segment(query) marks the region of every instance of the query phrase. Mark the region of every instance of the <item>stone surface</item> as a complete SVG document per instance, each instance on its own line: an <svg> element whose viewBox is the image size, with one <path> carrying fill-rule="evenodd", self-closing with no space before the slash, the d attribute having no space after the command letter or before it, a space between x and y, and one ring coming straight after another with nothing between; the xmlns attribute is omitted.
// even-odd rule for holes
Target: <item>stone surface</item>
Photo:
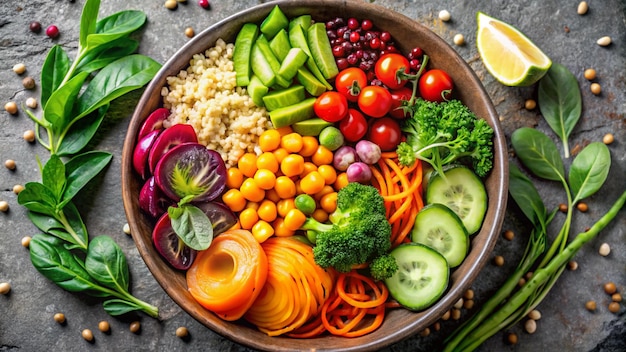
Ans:
<svg viewBox="0 0 626 352"><path fill-rule="evenodd" d="M19 244L22 237L35 235L36 231L12 191L14 185L40 179L37 158L47 159L47 151L37 144L24 142L23 131L33 128L33 124L21 108L29 96L39 98L39 88L24 90L21 79L30 75L39 84L40 69L48 49L54 44L60 44L73 59L76 52L80 14L84 1L0 1L0 102L15 101L21 107L17 116L0 111L0 160L15 159L17 170L0 169L0 199L9 202L10 212L0 214L0 282L11 282L12 293L0 297L0 351L22 350L27 351L139 350L244 351L248 349L213 333L184 312L167 296L148 271L129 236L123 233L125 217L122 205L120 179L121 149L127 124L140 92L133 93L113 103L96 144L97 149L112 152L115 157L104 175L77 200L91 235L108 234L120 244L128 259L131 272L132 292L138 297L159 307L162 319L156 320L140 314L114 318L104 313L99 300L62 290L38 273L30 263L28 251ZM525 99L536 98L536 87L514 88L501 86L485 69L475 49L476 11L481 11L517 26L555 61L567 66L577 78L583 94L583 116L570 138L572 146L583 146L611 132L616 140L610 147L613 162L607 183L600 192L586 200L590 210L585 213L574 212L573 233L582 231L602 215L625 187L626 159L626 76L626 2L618 0L592 2L586 16L576 14L577 2L497 0L489 3L469 1L443 2L432 0L376 0L377 4L397 11L427 26L451 44L455 34L462 33L467 44L454 47L481 78L501 117L507 137L518 127L533 126L553 136L538 110L528 111L523 108ZM509 329L519 335L519 345L510 347L504 343L504 333L498 333L480 347L481 351L545 350L590 351L626 351L624 312L613 314L606 309L610 299L601 288L606 281L613 281L624 295L626 287L626 219L623 212L610 226L576 255L579 270L565 272L538 309L543 313L537 331L532 336L524 332L522 323ZM140 52L163 63L186 42L185 29L190 26L199 31L237 12L264 1L213 1L210 10L201 9L195 1L180 3L176 11L166 10L162 1L102 0L100 18L123 9L142 9L148 16L148 23L136 37L141 40ZM505 256L505 266L488 265L473 287L477 306L499 287L521 257L529 228L514 205L510 205L504 228L516 231L514 241L500 240L493 254ZM440 349L444 339L460 322L441 322L441 330L426 337L415 336L390 347L385 351L430 351ZM567 199L555 183L538 182L547 207L554 208ZM589 67L596 68L603 93L598 96L592 95L582 72ZM58 26L61 35L53 41L45 35L45 29L50 23ZM86 327L94 331L95 343L89 344L79 333ZM180 325L189 328L190 338L184 341L174 335ZM610 243L612 251L608 257L601 257L597 251L602 242ZM102 319L111 322L111 334L99 333L97 326ZM608 47L599 47L595 41L605 35L611 36L614 42ZM451 22L441 22L437 15L444 7L452 14ZM28 30L31 21L40 21L43 31L37 35ZM139 334L130 333L129 324L137 319L143 324ZM19 62L26 64L27 71L19 77L11 69ZM594 299L599 306L594 314L585 310L584 303ZM66 314L66 324L60 325L52 319L57 311ZM560 224L565 217L559 213L553 223ZM464 309L461 321L472 312Z"/></svg>

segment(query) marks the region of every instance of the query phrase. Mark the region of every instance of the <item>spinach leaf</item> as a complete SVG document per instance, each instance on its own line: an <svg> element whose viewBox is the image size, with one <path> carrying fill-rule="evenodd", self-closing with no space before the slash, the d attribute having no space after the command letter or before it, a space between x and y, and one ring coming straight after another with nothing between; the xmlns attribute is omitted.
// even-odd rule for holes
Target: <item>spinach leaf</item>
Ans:
<svg viewBox="0 0 626 352"><path fill-rule="evenodd" d="M68 56L64 50L60 45L54 45L48 53L42 67L41 72L40 85L41 89L40 102L41 106L45 107L50 96L60 86L69 70L71 64Z"/></svg>
<svg viewBox="0 0 626 352"><path fill-rule="evenodd" d="M61 287L72 292L78 292L88 290L93 288L92 278L79 262L81 260L64 247L62 241L54 237L39 234L32 237L29 247L30 251L30 258L33 265L40 273Z"/></svg>
<svg viewBox="0 0 626 352"><path fill-rule="evenodd" d="M538 103L540 110L546 121L552 129L559 137L562 141L564 148L564 153L565 159L569 157L569 149L568 138L579 119L581 115L582 100L579 86L575 76L564 66L554 62L544 77L540 80L538 90Z"/></svg>
<svg viewBox="0 0 626 352"><path fill-rule="evenodd" d="M574 203L580 200L590 196L598 191L604 183L608 175L611 163L611 158L609 150L607 146L600 142L593 142L584 148L576 157L570 166L569 181L570 188L574 197Z"/></svg>
<svg viewBox="0 0 626 352"><path fill-rule="evenodd" d="M119 299L111 299L103 302L103 308L109 315L113 316L117 316L125 314L134 311L143 309L133 302L128 301Z"/></svg>
<svg viewBox="0 0 626 352"><path fill-rule="evenodd" d="M515 151L515 153L526 167L537 176L548 180L559 181L564 181L565 177L564 167L555 143L549 137L537 130L526 127L515 130L511 137L511 142Z"/></svg>
<svg viewBox="0 0 626 352"><path fill-rule="evenodd" d="M536 227L545 224L545 220L547 216L547 211L540 195L530 179L520 171L518 167L513 164L509 164L509 193L525 215L532 223Z"/></svg>
<svg viewBox="0 0 626 352"><path fill-rule="evenodd" d="M69 123L76 100L82 86L89 73L83 72L78 74L54 91L51 95L43 111L45 120L50 123L50 129L59 136ZM52 141L53 137L49 135L51 146L53 143L58 143L58 141Z"/></svg>
<svg viewBox="0 0 626 352"><path fill-rule="evenodd" d="M140 88L150 81L154 75L160 68L160 64L148 57L136 54L121 58L106 66L93 78L77 101L77 105L79 113L75 120L83 117L96 109L125 94L133 90Z"/></svg>
<svg viewBox="0 0 626 352"><path fill-rule="evenodd" d="M66 132L62 141L56 152L57 155L62 156L67 156L76 154L86 147L96 133L102 123L110 105L107 104L102 106L96 111L81 119L72 124Z"/></svg>
<svg viewBox="0 0 626 352"><path fill-rule="evenodd" d="M99 46L120 38L126 36L141 27L145 22L147 18L143 11L127 10L125 11L121 11L98 21L95 29L95 33L88 35L86 39L86 47L90 50Z"/></svg>
<svg viewBox="0 0 626 352"><path fill-rule="evenodd" d="M88 273L98 282L102 285L120 292L127 292L129 285L129 272L125 256L115 241L108 236L101 235L93 238L90 242L85 260L85 266Z"/></svg>
<svg viewBox="0 0 626 352"><path fill-rule="evenodd" d="M37 212L54 216L56 215L56 206L57 204L55 195L49 188L42 184L37 182L29 182L25 184L25 188L18 194L18 203L31 211Z"/></svg>
<svg viewBox="0 0 626 352"><path fill-rule="evenodd" d="M111 153L98 151L93 151L81 154L74 157L68 161L65 167L67 178L67 182L64 194L62 200L61 207L70 202L75 195L92 179L104 169L110 162L113 157Z"/></svg>
<svg viewBox="0 0 626 352"><path fill-rule="evenodd" d="M62 160L56 155L51 155L50 159L46 163L42 171L42 181L43 185L50 190L55 197L55 205L61 201L66 183L65 166Z"/></svg>
<svg viewBox="0 0 626 352"><path fill-rule="evenodd" d="M87 52L82 58L76 68L76 72L93 72L102 68L114 61L125 56L127 56L135 52L139 45L138 41L127 37L123 37L99 46Z"/></svg>
<svg viewBox="0 0 626 352"><path fill-rule="evenodd" d="M89 35L96 32L97 18L100 6L100 0L87 0L83 8L81 16L80 26L79 41L79 46L84 49L87 45L87 39Z"/></svg>
<svg viewBox="0 0 626 352"><path fill-rule="evenodd" d="M213 239L213 227L211 222L207 215L200 209L190 204L184 204L179 207L169 207L168 210L172 226L175 232L184 243L191 248L198 250L203 250L209 247Z"/></svg>
<svg viewBox="0 0 626 352"><path fill-rule="evenodd" d="M70 202L65 205L62 212L60 217L57 217L57 219L64 223L65 231L71 234L74 240L69 242L76 244L82 249L87 249L88 239L88 232L79 212L74 203Z"/></svg>
<svg viewBox="0 0 626 352"><path fill-rule="evenodd" d="M53 229L62 229L65 227L54 217L46 214L35 212L30 211L27 215L33 224L40 230L46 233Z"/></svg>

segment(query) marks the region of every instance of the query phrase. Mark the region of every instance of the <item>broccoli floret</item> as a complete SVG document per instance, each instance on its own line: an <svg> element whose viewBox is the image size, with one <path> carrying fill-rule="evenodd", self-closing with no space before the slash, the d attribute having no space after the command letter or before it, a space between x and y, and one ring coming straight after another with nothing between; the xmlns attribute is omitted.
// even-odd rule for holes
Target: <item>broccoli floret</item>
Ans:
<svg viewBox="0 0 626 352"><path fill-rule="evenodd" d="M378 258L387 254L391 246L391 226L386 218L383 198L374 187L353 182L349 184L338 192L337 209L329 215L330 224L321 223L311 217L307 219L301 229L316 232L315 243L313 250L314 258L317 264L324 268L332 267L339 272L349 272L354 265L373 262Z"/></svg>
<svg viewBox="0 0 626 352"><path fill-rule="evenodd" d="M379 257L375 259L371 262L369 267L371 276L376 280L383 280L389 278L395 274L399 267L396 260L392 255L387 254Z"/></svg>
<svg viewBox="0 0 626 352"><path fill-rule="evenodd" d="M494 132L484 119L479 119L464 104L457 100L453 100L440 103L426 101L422 99L416 99L410 109L411 117L403 121L402 130L407 136L406 141L401 143L397 148L399 162L403 165L411 165L418 159L428 162L437 171L441 173L444 165L456 162L470 163L476 173L481 177L486 176L493 166L493 138Z"/></svg>

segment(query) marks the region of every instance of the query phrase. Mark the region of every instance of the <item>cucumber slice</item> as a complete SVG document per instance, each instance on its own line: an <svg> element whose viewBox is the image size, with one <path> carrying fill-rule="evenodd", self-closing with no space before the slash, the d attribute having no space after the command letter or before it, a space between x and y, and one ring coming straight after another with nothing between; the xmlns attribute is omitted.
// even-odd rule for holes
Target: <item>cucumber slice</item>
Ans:
<svg viewBox="0 0 626 352"><path fill-rule="evenodd" d="M295 85L291 87L281 90L273 91L267 94L262 98L264 102L265 106L268 111L272 111L281 108L298 103L305 99L305 88L301 85Z"/></svg>
<svg viewBox="0 0 626 352"><path fill-rule="evenodd" d="M291 125L293 131L303 136L319 136L320 133L324 128L332 125L332 123L325 121L317 117L312 118L303 121L297 122Z"/></svg>
<svg viewBox="0 0 626 352"><path fill-rule="evenodd" d="M242 27L237 36L235 42L235 46L233 56L234 69L236 73L236 84L241 87L248 85L252 74L251 59L251 52L253 44L258 36L259 30L257 25L253 23L245 23Z"/></svg>
<svg viewBox="0 0 626 352"><path fill-rule="evenodd" d="M461 220L454 212L444 205L436 203L428 205L421 210L416 217L415 223L411 235L411 241L423 244L436 250L445 257L451 269L461 264L467 255L469 248L469 236Z"/></svg>
<svg viewBox="0 0 626 352"><path fill-rule="evenodd" d="M313 106L317 98L312 97L301 102L272 111L269 113L270 119L275 129L291 125L297 122L309 119L314 117L314 113Z"/></svg>
<svg viewBox="0 0 626 352"><path fill-rule="evenodd" d="M251 56L251 65L254 75L260 79L264 86L268 87L273 86L276 82L276 75L272 69L271 65L266 59L258 44L258 40L252 47Z"/></svg>
<svg viewBox="0 0 626 352"><path fill-rule="evenodd" d="M405 307L410 310L418 311L427 308L437 301L444 293L448 286L450 271L448 264L444 257L434 249L418 243L405 243L398 246L389 253L396 259L399 269L392 277L384 280L392 297Z"/></svg>
<svg viewBox="0 0 626 352"><path fill-rule="evenodd" d="M484 185L481 180L473 171L466 167L460 166L448 169L443 172L444 177L439 174L434 174L430 177L426 192L426 204L440 203L445 205L457 214L462 221L468 233L471 235L477 232L481 226L487 210L487 194Z"/></svg>
<svg viewBox="0 0 626 352"><path fill-rule="evenodd" d="M274 37L269 43L271 49L274 54L278 60L282 63L287 55L291 48L286 30L281 29Z"/></svg>
<svg viewBox="0 0 626 352"><path fill-rule="evenodd" d="M260 31L269 39L273 38L280 30L288 27L289 21L285 14L284 14L277 4L260 25Z"/></svg>
<svg viewBox="0 0 626 352"><path fill-rule="evenodd" d="M260 35L255 42L254 46L258 47L258 49L266 60L275 76L275 83L279 86L285 88L289 87L291 84L291 82L278 75L278 72L280 68L280 63L272 51L268 41L264 35ZM274 85L272 85L266 85L270 87Z"/></svg>
<svg viewBox="0 0 626 352"><path fill-rule="evenodd" d="M283 60L278 71L278 75L288 80L293 79L296 75L299 69L305 64L308 57L302 49L298 48L291 48L286 55Z"/></svg>
<svg viewBox="0 0 626 352"><path fill-rule="evenodd" d="M319 96L327 90L327 87L322 83L305 67L301 67L301 68L297 70L297 75L296 75L298 82L304 86L308 93L314 96Z"/></svg>
<svg viewBox="0 0 626 352"><path fill-rule="evenodd" d="M294 25L289 31L289 39L292 47L296 47L302 49L306 53L308 57L306 65L312 74L322 83L326 86L328 90L332 90L333 86L326 80L314 61L309 46L307 42L307 38L302 26L298 25Z"/></svg>
<svg viewBox="0 0 626 352"><path fill-rule="evenodd" d="M269 90L255 74L250 79L250 81L247 87L247 91L255 105L260 107L264 107L263 97L267 94Z"/></svg>
<svg viewBox="0 0 626 352"><path fill-rule="evenodd" d="M293 26L300 25L306 32L313 22L312 21L312 16L310 15L305 14L297 17L289 21L288 29L291 30Z"/></svg>
<svg viewBox="0 0 626 352"><path fill-rule="evenodd" d="M338 74L338 70L327 33L324 23L319 22L312 25L308 30L307 42L313 59L315 63L323 75L326 80L334 78Z"/></svg>

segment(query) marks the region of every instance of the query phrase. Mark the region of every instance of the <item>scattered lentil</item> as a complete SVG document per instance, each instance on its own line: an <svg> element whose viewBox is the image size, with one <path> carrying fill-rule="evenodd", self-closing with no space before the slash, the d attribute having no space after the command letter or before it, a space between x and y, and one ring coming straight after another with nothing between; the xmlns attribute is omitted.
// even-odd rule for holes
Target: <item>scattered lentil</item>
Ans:
<svg viewBox="0 0 626 352"><path fill-rule="evenodd" d="M577 13L580 15L582 15L586 14L589 8L587 2L585 1L581 1L578 5L577 9Z"/></svg>
<svg viewBox="0 0 626 352"><path fill-rule="evenodd" d="M130 324L129 329L132 333L139 333L141 326L139 321L135 321Z"/></svg>
<svg viewBox="0 0 626 352"><path fill-rule="evenodd" d="M471 300L475 297L474 292L472 289L469 289L464 293L463 297L464 299Z"/></svg>
<svg viewBox="0 0 626 352"><path fill-rule="evenodd" d="M455 303L453 307L457 309L461 309L463 306L463 302L464 302L463 298L459 298L459 300Z"/></svg>
<svg viewBox="0 0 626 352"><path fill-rule="evenodd" d="M605 292L610 295L615 294L613 293L617 292L617 288L615 284L616 283L610 282L606 282L603 287Z"/></svg>
<svg viewBox="0 0 626 352"><path fill-rule="evenodd" d="M601 94L601 89L602 91L600 84L595 82L590 85L590 92L591 90L592 94L597 95Z"/></svg>
<svg viewBox="0 0 626 352"><path fill-rule="evenodd" d="M576 206L579 211L582 212L587 212L588 210L588 206L587 204L583 202L579 202Z"/></svg>
<svg viewBox="0 0 626 352"><path fill-rule="evenodd" d="M180 338L184 338L188 336L189 334L188 330L186 327L182 326L180 327L178 327L175 332L176 336Z"/></svg>
<svg viewBox="0 0 626 352"><path fill-rule="evenodd" d="M451 318L454 320L459 320L461 316L461 310L459 309L453 308L451 311Z"/></svg>
<svg viewBox="0 0 626 352"><path fill-rule="evenodd" d="M31 241L31 237L30 236L26 236L21 239L21 245L26 248L30 248L29 247Z"/></svg>
<svg viewBox="0 0 626 352"><path fill-rule="evenodd" d="M597 307L596 304L596 302L592 300L586 302L585 307L588 311L595 311Z"/></svg>
<svg viewBox="0 0 626 352"><path fill-rule="evenodd" d="M107 322L109 321L102 320L104 321L100 321L98 325L98 329L102 332L107 333L110 331L110 324Z"/></svg>
<svg viewBox="0 0 626 352"><path fill-rule="evenodd" d="M17 113L18 111L18 107L16 103L11 101L12 102L7 102L4 107L7 112L12 115L18 114Z"/></svg>
<svg viewBox="0 0 626 352"><path fill-rule="evenodd" d="M433 330L438 331L442 328L441 327L440 321L439 323L438 321L434 323L433 326Z"/></svg>
<svg viewBox="0 0 626 352"><path fill-rule="evenodd" d="M559 211L564 212L562 213L567 213L568 210L568 206L566 204L562 203L560 204L559 205Z"/></svg>
<svg viewBox="0 0 626 352"><path fill-rule="evenodd" d="M6 295L11 291L11 287L10 283L6 282L2 282L1 284L0 282L0 294L5 295Z"/></svg>
<svg viewBox="0 0 626 352"><path fill-rule="evenodd" d="M23 74L26 70L26 66L22 63L18 63L13 66L13 70L15 73L19 75Z"/></svg>
<svg viewBox="0 0 626 352"><path fill-rule="evenodd" d="M528 318L534 320L539 320L541 317L541 312L535 309L528 313Z"/></svg>
<svg viewBox="0 0 626 352"><path fill-rule="evenodd" d="M621 294L616 292L617 293L612 294L611 298L612 300L612 301L616 302L620 302L622 301L622 297Z"/></svg>
<svg viewBox="0 0 626 352"><path fill-rule="evenodd" d="M524 278L520 278L518 282L518 286L520 287L524 285L525 285L526 281L526 279Z"/></svg>
<svg viewBox="0 0 626 352"><path fill-rule="evenodd" d="M26 99L26 106L32 109L36 109L38 105L36 98L30 97Z"/></svg>
<svg viewBox="0 0 626 352"><path fill-rule="evenodd" d="M591 68L589 68L584 71L584 75L585 79L590 80L590 81L595 79L596 77L596 73L595 69Z"/></svg>
<svg viewBox="0 0 626 352"><path fill-rule="evenodd" d="M25 77L22 81L22 83L25 89L33 89L35 86L35 81L32 77L28 76L29 77Z"/></svg>
<svg viewBox="0 0 626 352"><path fill-rule="evenodd" d="M20 192L24 190L24 186L18 184L13 186L12 190L16 195L20 193Z"/></svg>
<svg viewBox="0 0 626 352"><path fill-rule="evenodd" d="M605 257L609 255L610 253L610 247L608 243L602 243L600 247L599 248L599 253L601 256L605 256Z"/></svg>
<svg viewBox="0 0 626 352"><path fill-rule="evenodd" d="M10 170L15 170L16 168L16 163L15 161L11 159L7 159L5 162L5 167Z"/></svg>
<svg viewBox="0 0 626 352"><path fill-rule="evenodd" d="M56 322L60 324L64 324L66 320L65 315L62 313L58 313L54 314L53 318L55 321Z"/></svg>
<svg viewBox="0 0 626 352"><path fill-rule="evenodd" d="M602 37L597 40L597 44L601 46L605 47L611 44L612 41L610 36L605 36L603 37Z"/></svg>
<svg viewBox="0 0 626 352"><path fill-rule="evenodd" d="M6 201L2 200L1 202L0 200L0 211L3 212L7 212L9 209L9 203Z"/></svg>
<svg viewBox="0 0 626 352"><path fill-rule="evenodd" d="M513 240L515 235L513 231L509 230L506 230L503 235L505 239L509 240L507 241L511 241Z"/></svg>
<svg viewBox="0 0 626 352"><path fill-rule="evenodd" d="M527 99L525 102L524 106L526 110L532 110L536 108L537 104L535 100L533 99Z"/></svg>
<svg viewBox="0 0 626 352"><path fill-rule="evenodd" d="M41 25L39 22L35 21L32 21L29 26L29 30L34 33L40 33L41 31Z"/></svg>
<svg viewBox="0 0 626 352"><path fill-rule="evenodd" d="M34 142L35 140L35 132L32 130L26 130L23 135L23 139L28 142Z"/></svg>
<svg viewBox="0 0 626 352"><path fill-rule="evenodd" d="M46 28L46 35L51 38L55 38L59 35L59 31L58 27L54 25L51 25Z"/></svg>
<svg viewBox="0 0 626 352"><path fill-rule="evenodd" d="M613 143L614 141L614 135L612 133L608 133L604 135L602 140L604 144L606 144L608 145Z"/></svg>
<svg viewBox="0 0 626 352"><path fill-rule="evenodd" d="M464 45L465 43L464 37L463 34L459 33L453 37L453 41L455 45L460 46Z"/></svg>
<svg viewBox="0 0 626 352"><path fill-rule="evenodd" d="M426 337L430 335L430 328L426 327L428 328L423 329L420 333L421 338L422 337Z"/></svg>
<svg viewBox="0 0 626 352"><path fill-rule="evenodd" d="M568 266L569 270L573 271L577 270L578 266L578 263L576 261L572 260L568 262Z"/></svg>
<svg viewBox="0 0 626 352"><path fill-rule="evenodd" d="M442 315L441 320L446 321L450 319L451 313L449 309L448 311L447 311Z"/></svg>
<svg viewBox="0 0 626 352"><path fill-rule="evenodd" d="M192 27L187 27L185 30L185 34L188 38L192 38L195 34L195 33Z"/></svg>
<svg viewBox="0 0 626 352"><path fill-rule="evenodd" d="M123 232L128 235L132 234L131 233L130 227L128 223L125 223L123 227Z"/></svg>
<svg viewBox="0 0 626 352"><path fill-rule="evenodd" d="M525 276L526 280L530 280L533 276L535 274L531 271L530 271L526 273Z"/></svg>
<svg viewBox="0 0 626 352"><path fill-rule="evenodd" d="M439 19L445 22L449 21L451 19L451 15L449 11L445 10L441 10L438 15Z"/></svg>
<svg viewBox="0 0 626 352"><path fill-rule="evenodd" d="M514 345L518 343L518 337L516 333L511 332L509 333L508 333L506 338L506 342L511 345Z"/></svg>
<svg viewBox="0 0 626 352"><path fill-rule="evenodd" d="M177 7L178 2L175 0L166 0L164 4L164 7L170 10L175 10Z"/></svg>
<svg viewBox="0 0 626 352"><path fill-rule="evenodd" d="M498 266L500 267L504 265L504 257L500 255L498 255L494 257L493 261L494 265Z"/></svg>
<svg viewBox="0 0 626 352"><path fill-rule="evenodd" d="M525 322L524 327L527 333L532 334L536 332L537 326L536 321L531 319L530 319Z"/></svg>
<svg viewBox="0 0 626 352"><path fill-rule="evenodd" d="M470 299L468 299L464 301L463 308L468 309L466 310L471 310L473 308L474 304L474 300Z"/></svg>
<svg viewBox="0 0 626 352"><path fill-rule="evenodd" d="M608 306L608 310L612 313L618 313L620 310L621 305L617 302L611 302Z"/></svg>
<svg viewBox="0 0 626 352"><path fill-rule="evenodd" d="M89 342L93 341L94 338L93 333L90 329L85 329L83 330L82 330L81 334L84 339Z"/></svg>

